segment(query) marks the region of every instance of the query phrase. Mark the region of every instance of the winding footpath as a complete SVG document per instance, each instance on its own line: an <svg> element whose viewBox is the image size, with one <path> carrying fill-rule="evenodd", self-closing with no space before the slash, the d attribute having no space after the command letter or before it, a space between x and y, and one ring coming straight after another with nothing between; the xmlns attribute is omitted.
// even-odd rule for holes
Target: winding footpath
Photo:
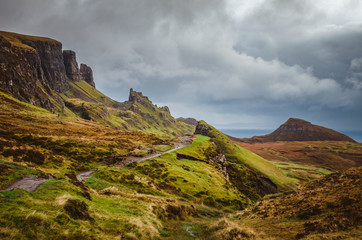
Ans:
<svg viewBox="0 0 362 240"><path fill-rule="evenodd" d="M38 178L35 176L29 175L31 176L27 176L22 179L16 180L1 190L0 192L5 191L7 191L15 189L23 189L29 192L34 192L39 186L51 178Z"/></svg>
<svg viewBox="0 0 362 240"><path fill-rule="evenodd" d="M132 156L128 157L123 161L115 164L114 166L120 168L120 169L130 164L135 162L139 162L143 161L160 156L167 153L171 152L184 147L191 144L193 140L193 136L184 136L179 138L181 141L174 143L174 147L168 151L151 154L144 157L136 157ZM16 189L23 189L29 192L33 192L42 184L52 178L38 178L35 176L27 176L22 179L17 180L0 190L0 192L5 191ZM76 176L77 180L81 182L85 182L89 177L91 177L96 170L89 170L80 172Z"/></svg>
<svg viewBox="0 0 362 240"><path fill-rule="evenodd" d="M137 162L145 161L146 160L157 157L162 155L179 149L191 144L193 140L193 137L191 136L184 136L179 138L180 140L180 142L178 142L174 143L174 147L169 150L164 152L160 152L148 155L144 157L136 157L132 156L128 157L123 161L115 164L114 166L120 168L120 169L132 163Z"/></svg>

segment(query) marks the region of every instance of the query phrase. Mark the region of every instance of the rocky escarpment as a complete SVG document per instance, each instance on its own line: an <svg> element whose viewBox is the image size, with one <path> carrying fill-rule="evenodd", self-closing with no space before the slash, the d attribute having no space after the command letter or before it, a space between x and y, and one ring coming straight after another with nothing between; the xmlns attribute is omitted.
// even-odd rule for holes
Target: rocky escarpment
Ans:
<svg viewBox="0 0 362 240"><path fill-rule="evenodd" d="M137 92L132 89L134 88L131 88L129 94L129 100L127 101L132 102L151 102L148 98L147 96L143 96L143 93L141 92Z"/></svg>
<svg viewBox="0 0 362 240"><path fill-rule="evenodd" d="M151 102L147 96L144 96L142 92L134 91L131 87L129 94L129 98L127 102L122 103L124 110L129 110L121 114L126 117L127 125L132 125L137 124L136 121L137 115L143 118L143 122L153 126L152 127L156 129L156 131L168 132L167 128L168 129L176 129L182 127L182 128L191 130L191 134L194 128L184 123L182 123L173 118L168 107L167 106L159 107ZM177 133L179 130L172 132L173 135L178 135Z"/></svg>
<svg viewBox="0 0 362 240"><path fill-rule="evenodd" d="M93 77L93 72L91 68L85 64L81 64L80 66L80 70L81 78L83 79L89 84L93 87L95 88L95 85Z"/></svg>
<svg viewBox="0 0 362 240"><path fill-rule="evenodd" d="M83 67L83 71L79 70L75 57L74 51L62 51L62 44L55 40L47 38L37 37L5 32L0 32L0 89L23 101L54 111L62 111L64 108L64 103L58 94L69 90L69 82L82 80L86 77L89 83L93 81L92 72L90 68Z"/></svg>
<svg viewBox="0 0 362 240"><path fill-rule="evenodd" d="M200 121L196 127L195 132L195 134L200 134L205 136L214 137L214 135L212 133L213 128L210 125L206 124L202 124L204 123Z"/></svg>
<svg viewBox="0 0 362 240"><path fill-rule="evenodd" d="M11 94L15 97L19 99L48 109L53 110L53 105L47 96L47 94L51 94L51 87L44 71L44 66L47 66L46 62L42 63L39 55L32 47L22 48L13 46L9 40L0 34L0 89ZM56 47L58 43L50 43L46 45L50 48L51 46ZM61 80L57 87L62 88L64 87ZM37 85L39 84L44 88L41 88Z"/></svg>
<svg viewBox="0 0 362 240"><path fill-rule="evenodd" d="M193 133L194 127L175 120L171 115L168 107L158 107L140 92L136 92L131 89L128 101L118 102L106 96L95 88L92 69L85 64L78 65L75 52L70 50L62 50L62 44L55 40L47 38L30 36L0 31L0 92L5 92L22 101L44 108L61 115L73 116L97 122L110 127L119 129L138 130L161 134L171 134L178 136Z"/></svg>
<svg viewBox="0 0 362 240"><path fill-rule="evenodd" d="M179 117L181 118L177 118L177 120L193 126L197 126L198 125L198 121L196 119L192 118L187 118Z"/></svg>
<svg viewBox="0 0 362 240"><path fill-rule="evenodd" d="M63 53L64 63L66 74L70 80L75 81L80 81L81 79L81 75L80 71L78 67L78 64L76 60L76 55L74 51L68 50L64 50Z"/></svg>
<svg viewBox="0 0 362 240"><path fill-rule="evenodd" d="M264 142L287 141L322 141L326 140L331 141L343 141L356 142L353 139L343 134L331 129L316 125L304 120L295 118L291 118L279 127L273 132L269 134L262 136L256 136L249 138L237 139L233 138L233 140L236 140L244 142Z"/></svg>

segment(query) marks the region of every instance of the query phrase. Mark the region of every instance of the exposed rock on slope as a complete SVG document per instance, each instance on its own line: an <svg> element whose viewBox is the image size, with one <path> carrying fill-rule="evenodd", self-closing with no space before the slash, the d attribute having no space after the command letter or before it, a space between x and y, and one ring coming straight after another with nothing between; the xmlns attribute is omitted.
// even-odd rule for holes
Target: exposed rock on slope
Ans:
<svg viewBox="0 0 362 240"><path fill-rule="evenodd" d="M129 100L122 103L113 100L95 89L92 69L84 64L78 65L75 52L70 50L62 50L62 43L48 38L36 37L6 32L0 32L0 91L8 93L18 99L60 114L70 116L76 115L81 118L98 122L117 129L138 130L161 134L185 135L193 133L194 127L177 121L171 116L168 107L157 108L146 96L131 89Z"/></svg>
<svg viewBox="0 0 362 240"><path fill-rule="evenodd" d="M76 60L76 55L74 51L68 50L64 50L63 53L64 63L66 74L70 80L75 81L79 81L81 80L81 76L80 71L78 67L78 64Z"/></svg>
<svg viewBox="0 0 362 240"><path fill-rule="evenodd" d="M176 119L177 120L193 126L197 126L198 125L198 121L196 119L192 118L184 118L181 117Z"/></svg>
<svg viewBox="0 0 362 240"><path fill-rule="evenodd" d="M95 88L95 85L93 77L93 72L91 68L85 64L81 64L80 67L81 78L83 79L89 84L93 87Z"/></svg>
<svg viewBox="0 0 362 240"><path fill-rule="evenodd" d="M343 134L333 130L321 126L315 125L307 121L300 119L294 118L290 118L290 119L273 132L269 134L262 136L255 136L251 138L247 138L239 139L239 141L246 142L264 142L287 141L321 141L325 140L336 141L344 141L355 142L353 139Z"/></svg>
<svg viewBox="0 0 362 240"><path fill-rule="evenodd" d="M53 111L61 111L64 107L64 103L58 94L69 90L69 81L81 81L81 76L75 58L75 53L72 51L66 51L62 52L62 44L55 40L47 38L29 36L5 32L0 32L0 86L1 90L10 93L16 98L47 109Z"/></svg>

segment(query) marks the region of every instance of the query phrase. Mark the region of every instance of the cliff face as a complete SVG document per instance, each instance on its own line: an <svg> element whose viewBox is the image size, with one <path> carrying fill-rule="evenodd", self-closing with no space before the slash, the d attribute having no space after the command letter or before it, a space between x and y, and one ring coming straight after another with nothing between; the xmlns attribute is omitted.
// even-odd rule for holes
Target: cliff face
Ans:
<svg viewBox="0 0 362 240"><path fill-rule="evenodd" d="M95 85L93 77L93 72L91 68L85 64L81 64L80 66L80 70L81 78L84 80L93 87L95 88Z"/></svg>
<svg viewBox="0 0 362 240"><path fill-rule="evenodd" d="M53 105L45 94L50 93L50 86L45 76L40 57L38 53L32 48L26 48L14 47L7 39L0 35L0 88L4 91L10 93L15 97L19 99L51 110ZM45 92L38 86L38 82L44 87Z"/></svg>
<svg viewBox="0 0 362 240"><path fill-rule="evenodd" d="M63 115L69 115L97 122L117 129L139 130L162 134L182 135L194 132L194 127L177 121L170 114L168 107L158 107L140 92L130 90L129 100L122 103L113 100L95 89L92 69L85 64L78 65L75 52L70 50L62 50L62 43L48 38L36 37L0 31L0 90L9 94L18 99Z"/></svg>
<svg viewBox="0 0 362 240"><path fill-rule="evenodd" d="M69 90L69 81L80 81L85 78L94 85L92 71L89 67L84 68L83 73L79 69L75 57L74 51L62 51L62 44L55 40L47 38L28 36L19 34L4 32L0 32L0 86L1 90L9 93L19 99L52 111L58 111L64 109L64 103L58 94Z"/></svg>
<svg viewBox="0 0 362 240"><path fill-rule="evenodd" d="M81 79L81 75L80 71L78 67L78 64L76 60L76 55L74 51L68 50L64 50L63 53L64 65L66 74L69 79L73 81L80 81Z"/></svg>

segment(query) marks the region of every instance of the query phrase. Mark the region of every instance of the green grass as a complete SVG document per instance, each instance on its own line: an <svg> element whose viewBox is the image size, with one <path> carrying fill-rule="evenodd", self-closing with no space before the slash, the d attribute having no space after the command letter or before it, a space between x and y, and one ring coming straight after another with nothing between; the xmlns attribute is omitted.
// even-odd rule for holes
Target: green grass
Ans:
<svg viewBox="0 0 362 240"><path fill-rule="evenodd" d="M67 104L68 107L79 117L87 119L91 119L102 124L116 129L139 130L154 134L179 136L187 134L191 134L194 130L193 126L180 122L174 120L171 115L161 110L152 104L149 100L145 99L142 103L138 102L130 103L132 102L117 103L94 88L84 81L80 81L76 82L70 82L70 89L64 93L60 94L63 99ZM126 112L115 107L117 105L121 105L125 108L130 109L138 109L134 111L126 110Z"/></svg>
<svg viewBox="0 0 362 240"><path fill-rule="evenodd" d="M295 182L293 179L289 178L282 173L274 164L255 154L233 143L227 136L205 122L201 120L199 124L203 125L209 129L209 135L213 140L218 147L222 150L226 157L229 162L237 164L244 164L256 171L261 173L266 176L276 184L280 190L285 191L295 188Z"/></svg>
<svg viewBox="0 0 362 240"><path fill-rule="evenodd" d="M10 32L0 31L0 36L4 37L6 40L10 42L13 46L27 50L34 51L34 49L30 46L26 44L23 43L24 40L29 41L43 41L55 43L59 44L61 43L53 39L41 37L25 35L14 33Z"/></svg>
<svg viewBox="0 0 362 240"><path fill-rule="evenodd" d="M37 116L47 117L51 118L56 116L56 115L47 110L33 105L28 103L23 102L5 93L0 91L0 109L7 111L11 111L15 107L20 110L21 108L22 113L27 114L25 113L33 114Z"/></svg>
<svg viewBox="0 0 362 240"><path fill-rule="evenodd" d="M303 181L309 181L323 176L332 173L332 172L326 169L316 167L307 165L288 162L275 162L276 166L283 171L286 176L296 179L298 181L302 180Z"/></svg>
<svg viewBox="0 0 362 240"><path fill-rule="evenodd" d="M44 172L34 169L32 169L22 165L1 160L0 159L0 164L4 164L10 168L0 170L0 188L7 186L9 184L15 180L20 179L28 175L43 176L44 176Z"/></svg>
<svg viewBox="0 0 362 240"><path fill-rule="evenodd" d="M137 164L130 165L125 168L135 175L143 174L147 178L155 182L158 187L171 194L175 194L183 198L188 199L197 203L203 203L210 206L228 209L240 209L246 206L250 203L248 199L237 191L225 178L222 174L217 171L213 166L205 162L183 159L177 160L176 155L177 152L182 152L183 148L179 150L165 154L151 160L144 161ZM205 140L205 136L199 136L199 140Z"/></svg>
<svg viewBox="0 0 362 240"><path fill-rule="evenodd" d="M208 160L209 156L212 152L217 152L217 148L213 141L211 141L210 137L205 136L201 135L197 135L197 136L193 141L193 143L177 151L178 153L193 157L200 160L204 160L204 161Z"/></svg>

